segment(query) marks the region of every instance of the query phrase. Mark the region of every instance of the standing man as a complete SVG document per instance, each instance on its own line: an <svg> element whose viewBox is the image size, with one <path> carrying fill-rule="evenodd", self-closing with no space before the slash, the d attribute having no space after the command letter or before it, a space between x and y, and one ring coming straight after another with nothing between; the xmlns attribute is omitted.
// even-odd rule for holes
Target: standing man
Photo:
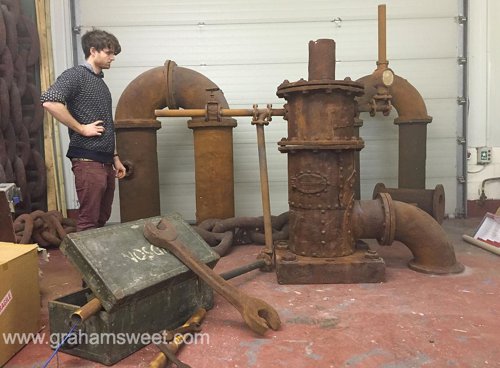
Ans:
<svg viewBox="0 0 500 368"><path fill-rule="evenodd" d="M41 97L42 105L53 117L68 127L70 140L67 157L71 160L78 200L80 204L77 225L77 231L100 227L104 226L110 216L115 187L115 177L119 179L125 177L126 171L115 149L115 133L112 112L112 103L111 94L103 79L103 69L109 69L117 54L122 50L116 37L108 32L98 29L89 31L82 36L81 42L86 61L84 64L69 69L63 72L54 83Z"/></svg>

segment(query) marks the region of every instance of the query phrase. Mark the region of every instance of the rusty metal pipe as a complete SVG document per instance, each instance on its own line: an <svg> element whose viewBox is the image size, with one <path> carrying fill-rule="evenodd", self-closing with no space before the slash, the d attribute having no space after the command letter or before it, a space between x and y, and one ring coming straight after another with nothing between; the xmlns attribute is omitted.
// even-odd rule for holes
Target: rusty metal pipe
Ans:
<svg viewBox="0 0 500 368"><path fill-rule="evenodd" d="M229 108L224 95L213 82L198 72L177 66L175 62L167 60L164 65L145 72L132 81L123 92L117 106L115 120L118 152L125 163L133 168L132 174L119 182L120 192L120 210L122 222L160 215L160 201L156 130L161 127L155 116L155 109L171 108L204 109L209 100L218 103L221 108ZM234 119L221 119L221 121L209 121L192 119L188 126L193 129L195 152L195 161L197 220L213 217L225 218L234 216L234 190L232 150L232 128L237 125Z"/></svg>
<svg viewBox="0 0 500 368"><path fill-rule="evenodd" d="M426 166L426 150L427 124L432 121L432 117L428 116L425 103L418 90L405 79L394 74L392 83L383 84L383 74L389 64L386 53L386 5L378 5L378 55L377 68L372 74L359 78L357 82L363 84L365 88L365 94L357 98L359 112L369 112L374 115L372 108L374 98L381 87L391 97L390 102L399 115L394 121L399 127L398 188L425 189Z"/></svg>
<svg viewBox="0 0 500 368"><path fill-rule="evenodd" d="M394 81L389 88L389 91L392 96L392 104L398 113L398 118L394 119L396 124L409 123L416 123L420 122L425 123L431 123L433 118L428 115L424 100L416 88L407 80L397 75L394 76Z"/></svg>
<svg viewBox="0 0 500 368"><path fill-rule="evenodd" d="M383 64L387 65L388 63L386 53L386 6L387 5L383 4L378 6L378 63L379 65Z"/></svg>
<svg viewBox="0 0 500 368"><path fill-rule="evenodd" d="M398 172L398 188L425 189L426 167L426 153L427 125L432 121L432 117L428 116L425 103L418 90L405 79L395 75L393 85L388 89L392 97L392 104L398 113L398 117L393 122L399 126L399 149Z"/></svg>
<svg viewBox="0 0 500 368"><path fill-rule="evenodd" d="M394 240L399 241L409 248L414 257L409 263L409 267L416 271L432 274L445 274L462 272L465 267L456 260L452 244L447 238L446 233L436 221L427 213L412 205L397 201L391 201L391 208L394 212L395 227L394 232ZM356 201L353 210L353 231L357 239L381 239L384 235L388 221L383 203L379 200L368 200L364 201Z"/></svg>
<svg viewBox="0 0 500 368"><path fill-rule="evenodd" d="M336 65L335 54L335 41L332 39L321 39L309 42L309 52L308 75L308 81L317 80L334 80L335 78Z"/></svg>
<svg viewBox="0 0 500 368"><path fill-rule="evenodd" d="M392 199L403 202L416 205L419 208L423 210L430 215L440 224L443 222L445 213L445 194L443 185L440 184L436 185L435 189L417 189L395 188L388 188L382 183L377 183L373 191L372 199L375 199L378 195L378 193L389 193Z"/></svg>
<svg viewBox="0 0 500 368"><path fill-rule="evenodd" d="M280 108L262 109L223 109L225 108L219 110L220 115L225 117L238 116L252 116L256 113L258 114L266 112L271 111L272 116L284 116L285 110ZM160 110L155 110L155 115L158 117L207 117L207 109L184 109L180 110L170 109L162 109Z"/></svg>
<svg viewBox="0 0 500 368"><path fill-rule="evenodd" d="M405 79L395 75L393 84L387 88L387 92L392 96L391 100L392 106L396 109L398 116L393 122L398 125L399 133L398 187L402 188L417 189L425 189L426 169L426 152L427 124L432 123L432 118L427 113L426 105L418 90ZM357 81L365 86L365 95L361 96L357 98L359 112L371 112L371 102L373 98L377 93L377 86L382 85L382 74L378 68L373 74L358 79Z"/></svg>
<svg viewBox="0 0 500 368"><path fill-rule="evenodd" d="M194 324L201 324L206 314L206 310L203 308L198 308L195 312L181 327L187 327ZM163 352L160 352L150 363L149 368L162 368L166 367L169 360ZM174 355L180 348L184 342L184 334L179 334L174 336L174 340L167 345L170 349Z"/></svg>
<svg viewBox="0 0 500 368"><path fill-rule="evenodd" d="M265 141L264 125L262 124L256 123L257 138L258 146L259 165L261 190L263 214L265 241L265 251L268 255L273 253L272 227L271 218L270 197L269 190L269 183L268 176L267 159Z"/></svg>
<svg viewBox="0 0 500 368"><path fill-rule="evenodd" d="M73 324L80 324L103 309L101 302L97 298L93 298L87 303L83 306L71 314L70 319Z"/></svg>
<svg viewBox="0 0 500 368"><path fill-rule="evenodd" d="M161 127L161 123L155 119L154 108L162 108L166 106L167 96L167 90L165 86L167 79L167 69L163 67L157 67L143 73L129 83L119 99L115 115L116 139L117 149L122 160L131 174L119 181L120 209L121 221L126 222L148 217L152 217L160 214L160 202L156 131Z"/></svg>

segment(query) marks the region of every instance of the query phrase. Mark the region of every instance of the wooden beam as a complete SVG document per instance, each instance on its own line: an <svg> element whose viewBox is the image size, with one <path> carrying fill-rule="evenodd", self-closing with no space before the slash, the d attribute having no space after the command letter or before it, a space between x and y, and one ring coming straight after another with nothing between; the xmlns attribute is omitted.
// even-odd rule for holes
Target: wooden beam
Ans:
<svg viewBox="0 0 500 368"><path fill-rule="evenodd" d="M59 130L59 125L49 113L45 112L44 117L44 138L45 160L47 179L47 204L48 210L58 210L67 218L67 210L65 188ZM50 14L50 0L35 0L35 4L37 20L37 26L40 43L40 72L41 88L43 92L54 82L53 59Z"/></svg>

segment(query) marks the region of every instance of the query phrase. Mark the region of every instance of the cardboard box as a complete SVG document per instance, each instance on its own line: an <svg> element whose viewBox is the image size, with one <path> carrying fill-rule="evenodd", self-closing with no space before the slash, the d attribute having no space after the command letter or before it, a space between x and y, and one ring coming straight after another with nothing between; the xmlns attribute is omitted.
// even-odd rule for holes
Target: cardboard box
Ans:
<svg viewBox="0 0 500 368"><path fill-rule="evenodd" d="M19 341L27 336L32 336L38 332L40 324L40 297L38 271L38 263L37 246L32 244L20 244L0 242L0 367L4 364L28 342ZM13 334L18 334L15 342L6 337L17 336Z"/></svg>

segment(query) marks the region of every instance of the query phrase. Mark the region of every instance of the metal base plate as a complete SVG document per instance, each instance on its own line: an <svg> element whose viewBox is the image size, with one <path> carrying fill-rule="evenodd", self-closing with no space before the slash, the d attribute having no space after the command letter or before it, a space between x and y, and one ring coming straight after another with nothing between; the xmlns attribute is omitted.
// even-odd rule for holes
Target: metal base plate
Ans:
<svg viewBox="0 0 500 368"><path fill-rule="evenodd" d="M328 258L310 257L297 255L285 249L276 249L276 267L277 279L279 284L324 284L328 283L335 284L358 283L376 283L385 281L385 262L375 251L367 250L357 250L349 256Z"/></svg>

